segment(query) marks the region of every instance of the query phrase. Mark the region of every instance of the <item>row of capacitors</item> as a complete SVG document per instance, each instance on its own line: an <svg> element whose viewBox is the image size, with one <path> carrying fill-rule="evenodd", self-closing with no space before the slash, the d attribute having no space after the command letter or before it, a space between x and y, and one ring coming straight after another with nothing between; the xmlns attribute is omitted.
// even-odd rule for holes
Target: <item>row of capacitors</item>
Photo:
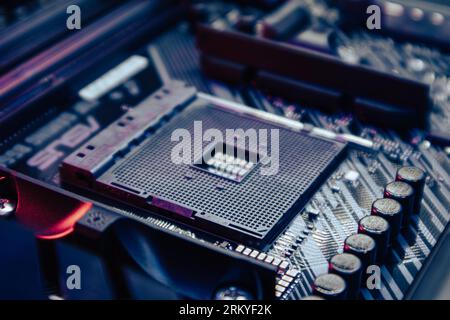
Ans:
<svg viewBox="0 0 450 320"><path fill-rule="evenodd" d="M366 284L368 275L372 272L365 272L369 266L383 264L390 248L402 229L406 229L414 214L419 214L423 195L426 177L425 172L419 168L412 166L398 168L395 181L386 185L384 191L384 197L373 202L370 215L364 217L359 221L358 232L346 238L343 253L334 255L329 262L329 273L316 277L313 286L313 295L305 298L309 300L314 299L358 299L361 286Z"/></svg>

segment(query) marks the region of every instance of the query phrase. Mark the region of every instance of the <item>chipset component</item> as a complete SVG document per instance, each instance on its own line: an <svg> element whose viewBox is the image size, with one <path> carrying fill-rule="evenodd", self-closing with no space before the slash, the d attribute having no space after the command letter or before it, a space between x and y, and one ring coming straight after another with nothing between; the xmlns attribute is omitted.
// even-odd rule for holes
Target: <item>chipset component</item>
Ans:
<svg viewBox="0 0 450 320"><path fill-rule="evenodd" d="M61 176L64 183L80 186L171 219L175 219L216 236L241 242L256 248L262 247L275 237L303 207L320 185L331 173L344 155L346 144L314 136L301 130L288 120L202 94L192 95L192 89L178 84L159 91L89 141L65 160L61 168ZM142 121L135 117L137 113L146 120ZM136 120L125 120L131 115ZM180 155L183 161L173 158Z"/></svg>

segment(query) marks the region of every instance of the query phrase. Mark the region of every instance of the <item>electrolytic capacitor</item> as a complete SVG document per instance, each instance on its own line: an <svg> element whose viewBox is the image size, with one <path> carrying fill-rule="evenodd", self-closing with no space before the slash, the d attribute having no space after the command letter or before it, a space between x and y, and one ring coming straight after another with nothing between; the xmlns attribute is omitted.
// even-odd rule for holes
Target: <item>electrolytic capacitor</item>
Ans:
<svg viewBox="0 0 450 320"><path fill-rule="evenodd" d="M365 234L371 237L375 240L377 248L376 263L380 264L383 263L386 257L390 239L390 228L389 224L385 219L380 216L371 215L364 217L359 221L358 232L359 233Z"/></svg>
<svg viewBox="0 0 450 320"><path fill-rule="evenodd" d="M378 199L373 202L371 212L372 215L379 216L385 219L389 223L390 229L390 239L389 244L391 244L397 237L400 231L402 220L403 213L402 212L402 208L401 204L397 201L393 199L387 198Z"/></svg>
<svg viewBox="0 0 450 320"><path fill-rule="evenodd" d="M325 300L324 298L316 295L309 295L311 296L307 296L303 298L301 299L303 300Z"/></svg>
<svg viewBox="0 0 450 320"><path fill-rule="evenodd" d="M240 31L242 32L249 33L253 33L254 31L257 20L257 16L252 14L242 14L240 15L239 15L236 22L235 23L235 28Z"/></svg>
<svg viewBox="0 0 450 320"><path fill-rule="evenodd" d="M376 244L374 239L367 235L363 234L354 234L349 236L345 239L344 248L344 252L353 254L358 257L361 261L363 270L364 275L367 267L374 264L376 259Z"/></svg>
<svg viewBox="0 0 450 320"><path fill-rule="evenodd" d="M313 287L313 294L320 296L328 300L341 300L346 299L347 295L347 286L345 280L341 276L334 274L324 274L317 277L314 282Z"/></svg>
<svg viewBox="0 0 450 320"><path fill-rule="evenodd" d="M265 38L278 39L285 39L294 34L299 32L302 25L306 24L308 18L308 14L301 1L293 0L289 0L273 12L265 17L255 25L257 34Z"/></svg>
<svg viewBox="0 0 450 320"><path fill-rule="evenodd" d="M352 254L344 253L334 255L330 260L329 265L329 272L332 273L337 274L343 278L346 282L347 286L347 299L357 299L359 295L361 284L362 268L362 264L359 258Z"/></svg>
<svg viewBox="0 0 450 320"><path fill-rule="evenodd" d="M426 175L424 171L418 167L412 166L406 166L398 169L396 176L396 181L401 181L406 183L410 185L414 190L414 200L413 213L417 214L420 213L421 203L423 196L426 179Z"/></svg>
<svg viewBox="0 0 450 320"><path fill-rule="evenodd" d="M386 185L384 192L384 197L387 198L393 199L397 201L401 204L403 216L402 221L402 227L406 227L412 215L414 203L414 191L412 187L408 184L404 182L399 181L395 181Z"/></svg>

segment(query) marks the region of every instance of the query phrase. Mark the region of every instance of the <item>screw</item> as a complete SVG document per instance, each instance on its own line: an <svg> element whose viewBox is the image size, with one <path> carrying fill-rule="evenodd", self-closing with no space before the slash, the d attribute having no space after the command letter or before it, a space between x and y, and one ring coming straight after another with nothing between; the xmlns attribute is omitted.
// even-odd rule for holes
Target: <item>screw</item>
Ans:
<svg viewBox="0 0 450 320"><path fill-rule="evenodd" d="M0 198L0 217L3 216L7 216L14 212L16 205L14 202L8 199Z"/></svg>

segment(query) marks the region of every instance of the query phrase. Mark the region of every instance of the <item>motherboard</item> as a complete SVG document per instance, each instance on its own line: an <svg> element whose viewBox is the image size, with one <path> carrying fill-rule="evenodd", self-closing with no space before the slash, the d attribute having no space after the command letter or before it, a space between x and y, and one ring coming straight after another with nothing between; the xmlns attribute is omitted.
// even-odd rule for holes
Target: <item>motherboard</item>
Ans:
<svg viewBox="0 0 450 320"><path fill-rule="evenodd" d="M57 67L34 72L34 83L20 82L20 64L0 76L0 126L0 191L8 190L18 176L60 193L76 195L103 206L101 211L113 210L119 216L207 246L274 271L272 298L281 300L334 299L397 300L412 298L420 275L448 230L450 215L450 63L448 27L450 7L445 1L416 1L388 1L263 0L252 1L183 1L183 13L172 13L172 6L162 5L159 14L174 17L163 26L147 26L141 10L155 10L143 1L127 1L127 11L106 13L71 37L96 34L111 15L121 33L111 32L95 39L99 48L80 47L68 61L51 60ZM366 8L372 4L382 9L381 30L368 28ZM124 50L117 39L126 38L123 25L131 19L140 38ZM0 205L0 216L12 216L24 200L14 196ZM236 288L225 298L258 298L254 293L239 292ZM88 207L84 219L97 227L94 213ZM51 53L44 51L25 66L29 68ZM54 235L40 227L36 234L46 240ZM21 86L12 88L15 79Z"/></svg>

